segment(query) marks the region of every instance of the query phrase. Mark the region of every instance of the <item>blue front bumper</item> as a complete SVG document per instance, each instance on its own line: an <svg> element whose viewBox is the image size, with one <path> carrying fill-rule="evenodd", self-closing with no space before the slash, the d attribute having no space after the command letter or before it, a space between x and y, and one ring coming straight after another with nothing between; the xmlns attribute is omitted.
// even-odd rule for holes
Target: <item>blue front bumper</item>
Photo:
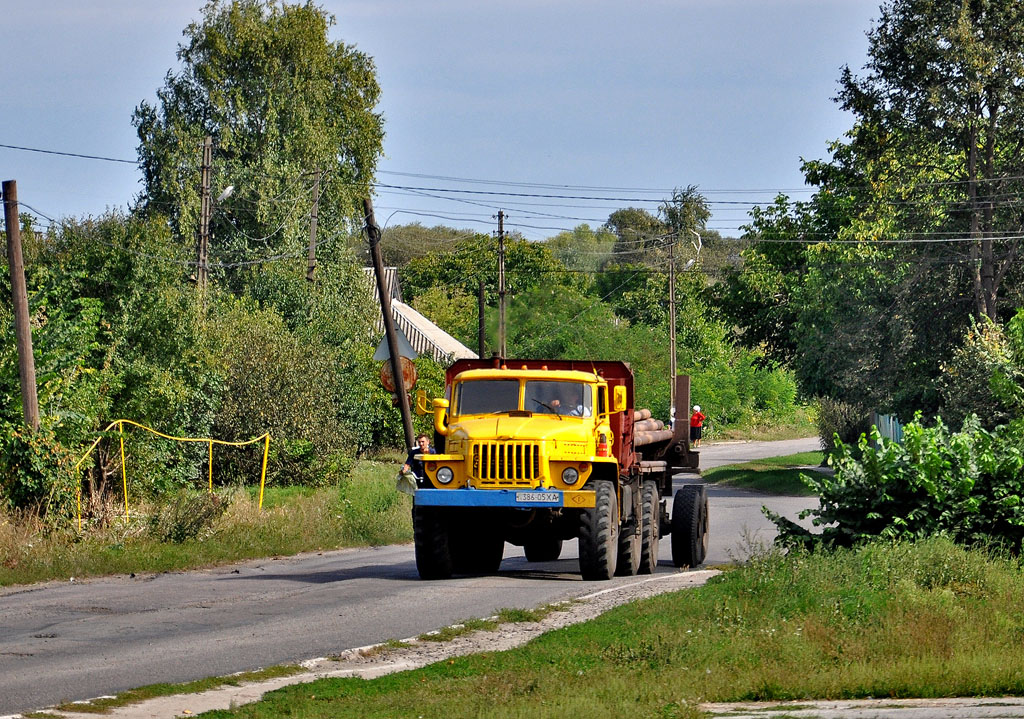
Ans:
<svg viewBox="0 0 1024 719"><path fill-rule="evenodd" d="M457 507L493 507L529 509L558 507L580 508L593 507L595 503L595 493L589 490L569 492L551 489L546 490L472 489L417 489L414 496L414 504L418 506Z"/></svg>

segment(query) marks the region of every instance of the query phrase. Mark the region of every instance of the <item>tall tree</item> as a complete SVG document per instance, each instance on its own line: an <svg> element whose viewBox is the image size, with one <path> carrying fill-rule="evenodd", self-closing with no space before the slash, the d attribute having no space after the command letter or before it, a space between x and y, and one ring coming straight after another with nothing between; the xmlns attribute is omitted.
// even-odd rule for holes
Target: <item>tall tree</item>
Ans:
<svg viewBox="0 0 1024 719"><path fill-rule="evenodd" d="M630 263L642 261L651 248L656 248L670 230L666 226L658 217L644 209L636 208L625 208L611 213L603 228L615 234L618 238L612 250L620 261Z"/></svg>
<svg viewBox="0 0 1024 719"><path fill-rule="evenodd" d="M327 37L334 19L314 3L290 4L273 0L210 0L204 7L201 20L186 27L177 55L182 67L168 73L155 105L143 100L132 117L138 133L144 188L139 200L142 210L169 216L176 232L190 243L200 223L200 157L204 136L213 136L212 186L214 198L230 184L235 194L220 203L213 214L210 256L228 264L289 252L299 255L307 239L315 176L320 178L318 216L323 241L345 226L345 220L361 218L360 198L367 196L383 141L382 117L375 110L379 95L373 60L353 47Z"/></svg>
<svg viewBox="0 0 1024 719"><path fill-rule="evenodd" d="M843 71L838 101L858 118L851 146L869 159L879 158L878 148L888 145L897 151L881 172L867 178L883 194L902 183L908 189L924 189L926 197L904 197L912 202L944 200L944 216L938 224L941 230L970 236L971 283L975 313L996 319L1002 283L1016 265L1020 249L1019 235L1024 227L1024 212L1014 200L1024 188L1024 43L1024 6L1016 0L889 0L883 4L877 26L869 32L869 57L866 76L856 77L847 66ZM907 186L906 177L920 174L924 166L931 170L932 184Z"/></svg>

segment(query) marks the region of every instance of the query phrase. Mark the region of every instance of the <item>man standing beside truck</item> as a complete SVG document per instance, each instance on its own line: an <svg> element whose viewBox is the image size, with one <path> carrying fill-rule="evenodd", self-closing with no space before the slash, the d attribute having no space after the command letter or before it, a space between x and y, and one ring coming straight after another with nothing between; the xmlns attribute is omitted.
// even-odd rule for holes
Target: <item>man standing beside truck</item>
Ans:
<svg viewBox="0 0 1024 719"><path fill-rule="evenodd" d="M423 460L416 459L416 455L421 455L436 454L435 450L430 444L429 437L425 434L420 434L417 438L417 446L411 448L405 463L400 471L404 472L411 471L416 478L417 486L422 488L429 486L426 476Z"/></svg>

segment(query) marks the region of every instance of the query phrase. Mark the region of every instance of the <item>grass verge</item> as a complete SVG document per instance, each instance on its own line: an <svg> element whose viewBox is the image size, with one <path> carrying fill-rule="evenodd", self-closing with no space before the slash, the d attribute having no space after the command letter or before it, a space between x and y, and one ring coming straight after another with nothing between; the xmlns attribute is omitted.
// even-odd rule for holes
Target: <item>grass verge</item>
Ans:
<svg viewBox="0 0 1024 719"><path fill-rule="evenodd" d="M55 710L66 712L105 714L114 708L128 705L159 697L195 694L225 686L236 686L249 682L256 682L281 677L291 676L306 671L299 665L281 665L257 671L244 672L223 677L208 678L191 682L177 684L163 683L150 685L125 692L112 697L99 698L88 702L75 702L58 705Z"/></svg>
<svg viewBox="0 0 1024 719"><path fill-rule="evenodd" d="M258 490L247 488L217 490L223 509L212 516L210 523L194 532L175 532L175 522L187 523L193 516L187 511L167 513L167 506L132 506L128 521L116 513L104 527L87 527L81 536L74 528L55 529L31 517L16 518L0 514L0 586L93 576L182 570L248 559L354 546L380 545L412 541L411 498L395 491L394 478L399 460L359 461L351 477L338 486L314 489L298 487L267 487L262 510L258 509ZM176 536L191 535L182 541L160 541L160 536Z"/></svg>
<svg viewBox="0 0 1024 719"><path fill-rule="evenodd" d="M740 464L727 465L711 469L702 473L702 478L709 483L722 484L746 488L767 494L794 496L809 496L815 493L801 481L801 475L814 470L798 469L800 467L816 467L822 463L823 453L819 451L812 451L780 457L768 458Z"/></svg>
<svg viewBox="0 0 1024 719"><path fill-rule="evenodd" d="M626 716L697 718L701 701L727 701L1004 695L1024 695L1024 655L1018 650L1024 635L1024 581L1020 561L962 549L939 537L915 544L883 545L819 555L764 553L702 587L621 606L592 621L551 632L516 650L477 654L373 680L330 679L269 692L260 703L205 714L208 719L303 717L307 719L359 717L583 717L597 719Z"/></svg>

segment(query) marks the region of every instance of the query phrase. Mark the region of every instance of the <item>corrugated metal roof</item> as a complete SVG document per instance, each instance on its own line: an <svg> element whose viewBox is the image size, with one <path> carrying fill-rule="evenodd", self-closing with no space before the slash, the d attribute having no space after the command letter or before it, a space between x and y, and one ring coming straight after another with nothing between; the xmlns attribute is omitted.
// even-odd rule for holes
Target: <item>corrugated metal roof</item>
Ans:
<svg viewBox="0 0 1024 719"><path fill-rule="evenodd" d="M402 302L398 278L397 268L388 266L385 270L385 281L392 299L392 313L396 324L406 336L417 353L430 355L438 364L447 365L457 359L476 358L476 353L448 334L412 307ZM380 305L373 268L364 268L371 285L374 302ZM378 332L383 332L383 318L379 316L374 325Z"/></svg>
<svg viewBox="0 0 1024 719"><path fill-rule="evenodd" d="M397 269L396 267L384 267L384 274L385 284L392 300L397 300L401 301L402 296L401 293ZM364 271L369 279L372 290L373 300L378 305L380 304L375 275L372 267L363 267Z"/></svg>

